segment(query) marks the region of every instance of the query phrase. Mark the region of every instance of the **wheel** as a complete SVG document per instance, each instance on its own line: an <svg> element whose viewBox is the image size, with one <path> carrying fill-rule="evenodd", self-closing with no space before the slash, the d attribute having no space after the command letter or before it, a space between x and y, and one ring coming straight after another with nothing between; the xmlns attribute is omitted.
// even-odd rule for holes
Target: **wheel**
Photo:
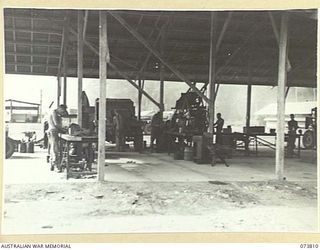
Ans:
<svg viewBox="0 0 320 250"><path fill-rule="evenodd" d="M15 144L14 140L10 139L12 138L7 137L6 140L6 159L10 158L13 154L15 149Z"/></svg>
<svg viewBox="0 0 320 250"><path fill-rule="evenodd" d="M315 142L314 131L310 130L308 130L304 133L303 137L302 142L303 140L303 144L306 149L310 149L314 148Z"/></svg>

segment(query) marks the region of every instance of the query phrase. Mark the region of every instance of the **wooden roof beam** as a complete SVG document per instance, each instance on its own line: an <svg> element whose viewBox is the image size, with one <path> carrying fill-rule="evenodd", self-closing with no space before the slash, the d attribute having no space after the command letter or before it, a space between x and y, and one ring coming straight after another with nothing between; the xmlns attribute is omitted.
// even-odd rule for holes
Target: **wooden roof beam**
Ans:
<svg viewBox="0 0 320 250"><path fill-rule="evenodd" d="M33 54L27 53L18 53L10 52L6 52L6 56L7 55L15 56L13 55L20 56L27 56L42 57L56 58L56 59L60 58L59 55L52 54L38 53L31 53Z"/></svg>
<svg viewBox="0 0 320 250"><path fill-rule="evenodd" d="M60 48L60 52L58 68L58 77L60 77L62 73L61 74L62 68L63 60L65 48L66 46L66 30L68 25L67 22L67 18L65 15L65 20L62 32L62 38Z"/></svg>
<svg viewBox="0 0 320 250"><path fill-rule="evenodd" d="M108 12L117 20L139 41L157 58L180 79L184 82L186 82L192 90L196 92L199 96L203 98L203 100L210 104L211 104L211 100L204 95L199 89L194 86L190 80L186 78L183 74L174 67L171 64L161 57L160 53L153 49L151 45L137 32L119 15L114 12Z"/></svg>
<svg viewBox="0 0 320 250"><path fill-rule="evenodd" d="M270 19L274 34L278 44L279 47L280 45L280 36L279 31L276 24L275 20L272 13L269 10L268 13ZM292 68L291 63L288 57L288 55L286 56L287 60L286 59L287 67L287 72L289 72Z"/></svg>
<svg viewBox="0 0 320 250"><path fill-rule="evenodd" d="M60 43L56 43L50 42L52 43L44 42L34 42L32 43L29 41L16 40L14 37L14 40L6 40L5 42L6 44L21 45L29 46L30 45L35 46L39 46L48 47L46 46L55 47L59 47L59 49L61 45Z"/></svg>
<svg viewBox="0 0 320 250"><path fill-rule="evenodd" d="M117 73L125 79L132 85L136 88L141 91L142 95L143 94L151 101L157 106L160 107L158 102L145 91L142 89L132 80L130 78L126 73L122 72L121 71L117 66L110 62L110 60L107 60L108 63L110 67L114 69ZM86 40L84 40L84 44L89 48L97 55L99 55L99 51L89 42ZM76 36L77 36L77 31L75 30L70 26L69 29L70 33Z"/></svg>
<svg viewBox="0 0 320 250"><path fill-rule="evenodd" d="M11 31L15 30L17 32L26 33L30 33L43 34L47 35L49 34L58 36L62 36L62 34L58 32L46 30L33 30L32 28L30 29L19 29L9 28L5 28L5 31ZM33 20L32 17L31 20Z"/></svg>
<svg viewBox="0 0 320 250"><path fill-rule="evenodd" d="M87 10L85 10L84 20L83 29L83 39L85 39L86 35L87 26L88 20L89 11Z"/></svg>
<svg viewBox="0 0 320 250"><path fill-rule="evenodd" d="M228 15L228 16L224 23L221 31L217 40L216 45L216 51L218 51L220 47L222 40L226 31L231 19L232 15L233 12L229 12Z"/></svg>

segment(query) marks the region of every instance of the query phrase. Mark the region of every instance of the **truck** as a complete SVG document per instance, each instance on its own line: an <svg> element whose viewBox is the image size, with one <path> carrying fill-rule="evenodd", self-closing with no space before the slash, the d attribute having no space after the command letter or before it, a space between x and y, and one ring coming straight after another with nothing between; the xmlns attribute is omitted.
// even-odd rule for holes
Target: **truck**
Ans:
<svg viewBox="0 0 320 250"><path fill-rule="evenodd" d="M118 151L123 151L127 142L133 141L135 151L141 151L143 143L143 134L142 125L135 115L135 107L133 101L129 99L122 99L106 98L106 141L110 142L115 143ZM99 116L99 99L96 99L95 106L95 118L98 124Z"/></svg>

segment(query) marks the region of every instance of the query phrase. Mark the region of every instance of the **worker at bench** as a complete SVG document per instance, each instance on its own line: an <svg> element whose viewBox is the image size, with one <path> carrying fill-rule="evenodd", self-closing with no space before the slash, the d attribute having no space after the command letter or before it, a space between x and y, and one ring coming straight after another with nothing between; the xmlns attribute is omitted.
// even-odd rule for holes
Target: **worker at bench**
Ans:
<svg viewBox="0 0 320 250"><path fill-rule="evenodd" d="M67 110L67 106L63 104L61 104L58 108L53 110L50 114L48 121L48 126L49 124L48 130L48 134L50 146L50 159L51 169L49 170L53 171L56 166L57 168L59 149L59 142L58 133L65 133L66 131L67 130L62 127L62 117L68 115Z"/></svg>

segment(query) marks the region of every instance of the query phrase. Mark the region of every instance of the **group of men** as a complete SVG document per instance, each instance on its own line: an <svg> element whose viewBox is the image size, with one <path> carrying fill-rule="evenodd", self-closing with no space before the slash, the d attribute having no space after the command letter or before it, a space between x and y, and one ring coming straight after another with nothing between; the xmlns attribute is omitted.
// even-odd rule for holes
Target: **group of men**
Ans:
<svg viewBox="0 0 320 250"><path fill-rule="evenodd" d="M48 147L48 151L50 155L51 171L53 171L57 165L59 150L59 142L58 134L67 132L62 125L62 117L68 115L67 106L62 104L56 109L52 110L45 124L45 137L47 136L49 142ZM293 156L294 152L296 137L296 133L298 128L298 123L294 118L294 114L290 114L290 120L288 123L288 136L287 153L289 157ZM151 146L153 149L153 144L155 140L159 140L160 135L159 131L162 121L160 111L152 118L151 125ZM213 126L215 128L216 138L216 144L222 144L222 135L224 123L224 119L222 118L221 113L217 113L217 119Z"/></svg>
<svg viewBox="0 0 320 250"><path fill-rule="evenodd" d="M287 155L288 157L292 157L294 155L294 151L296 138L298 128L298 122L293 118L295 118L294 114L290 114L290 119L288 122L288 132L287 151ZM154 140L158 141L161 134L159 131L160 131L160 125L162 121L160 113L160 111L153 116L151 123L151 148L153 148ZM216 140L216 144L222 144L222 135L224 123L224 119L222 117L221 113L217 113L217 119L215 123L213 125L214 130L215 128Z"/></svg>

